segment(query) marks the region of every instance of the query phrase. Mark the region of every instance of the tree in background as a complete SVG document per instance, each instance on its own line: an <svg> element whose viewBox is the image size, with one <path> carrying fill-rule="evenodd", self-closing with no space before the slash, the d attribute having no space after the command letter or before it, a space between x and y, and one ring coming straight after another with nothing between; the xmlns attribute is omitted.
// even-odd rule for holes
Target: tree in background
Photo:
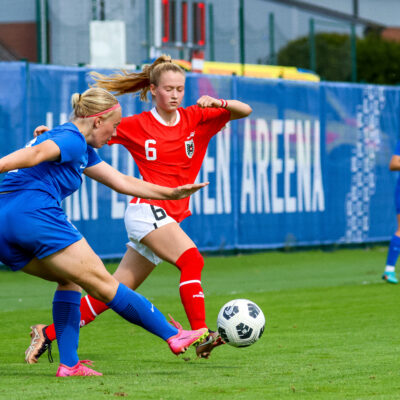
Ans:
<svg viewBox="0 0 400 400"><path fill-rule="evenodd" d="M367 34L365 38L357 39L357 80L360 82L382 84L400 84L400 43L382 39L378 32L372 32ZM340 81L351 82L351 49L350 36L346 34L328 33L319 33L315 35L316 72L323 80L334 81ZM301 68L311 69L310 62L310 41L308 35L290 42L278 52L278 65L295 66Z"/></svg>
<svg viewBox="0 0 400 400"><path fill-rule="evenodd" d="M377 33L371 33L364 38L357 41L357 68L358 80L361 82L381 84L400 84L400 43L382 39Z"/></svg>

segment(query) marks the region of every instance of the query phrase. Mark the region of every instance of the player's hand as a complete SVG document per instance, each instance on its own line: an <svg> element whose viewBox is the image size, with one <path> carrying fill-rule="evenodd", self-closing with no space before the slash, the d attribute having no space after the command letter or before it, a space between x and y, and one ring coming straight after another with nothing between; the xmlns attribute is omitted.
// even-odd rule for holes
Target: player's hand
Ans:
<svg viewBox="0 0 400 400"><path fill-rule="evenodd" d="M206 183L202 183L188 184L184 185L174 188L171 197L171 199L176 199L174 200L185 198L191 195L209 184L209 182L204 182Z"/></svg>
<svg viewBox="0 0 400 400"><path fill-rule="evenodd" d="M206 95L202 95L197 101L197 105L202 108L219 108L223 105L222 104L221 100L213 98L213 97Z"/></svg>
<svg viewBox="0 0 400 400"><path fill-rule="evenodd" d="M50 128L44 125L39 125L41 126L36 127L33 133L33 136L36 137L50 130Z"/></svg>

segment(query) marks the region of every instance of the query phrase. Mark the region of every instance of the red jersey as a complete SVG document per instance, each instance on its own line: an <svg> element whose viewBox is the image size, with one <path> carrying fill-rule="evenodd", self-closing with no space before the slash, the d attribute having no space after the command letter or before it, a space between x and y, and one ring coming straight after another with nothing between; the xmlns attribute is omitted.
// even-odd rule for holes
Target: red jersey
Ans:
<svg viewBox="0 0 400 400"><path fill-rule="evenodd" d="M156 184L169 187L174 187L195 182L207 149L208 144L212 137L221 130L230 119L230 111L223 108L201 108L196 105L185 108L178 108L180 119L175 126L167 126L158 121L151 111L123 118L117 129L117 136L112 138L108 143L112 144L116 143L121 144L129 151L135 161L144 180ZM134 198L131 202L136 203L140 201L161 207L174 219L179 222L191 214L189 207L189 197L179 200L151 200Z"/></svg>

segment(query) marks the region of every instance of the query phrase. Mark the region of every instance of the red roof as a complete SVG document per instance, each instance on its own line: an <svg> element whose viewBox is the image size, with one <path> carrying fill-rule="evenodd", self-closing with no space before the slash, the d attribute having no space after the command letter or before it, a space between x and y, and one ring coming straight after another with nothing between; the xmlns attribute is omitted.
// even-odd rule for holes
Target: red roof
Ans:
<svg viewBox="0 0 400 400"><path fill-rule="evenodd" d="M382 30L381 35L381 36L383 39L395 41L400 42L400 27L390 27Z"/></svg>

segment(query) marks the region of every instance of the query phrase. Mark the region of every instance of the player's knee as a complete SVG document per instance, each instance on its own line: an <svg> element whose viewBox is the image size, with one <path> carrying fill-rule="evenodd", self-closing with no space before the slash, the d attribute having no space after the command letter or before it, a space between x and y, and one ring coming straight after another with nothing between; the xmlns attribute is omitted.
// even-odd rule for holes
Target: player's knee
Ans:
<svg viewBox="0 0 400 400"><path fill-rule="evenodd" d="M201 273L204 266L204 260L198 249L195 247L187 250L183 253L175 263L177 267L181 272L181 281L192 280L201 280Z"/></svg>
<svg viewBox="0 0 400 400"><path fill-rule="evenodd" d="M106 303L111 301L115 295L118 285L118 283L115 278L104 269L104 271L102 268L93 270L88 274L82 277L81 285L86 292L96 299Z"/></svg>
<svg viewBox="0 0 400 400"><path fill-rule="evenodd" d="M85 289L88 294L94 298L100 301L106 303L110 303L108 302L112 301L115 296L118 287L117 285L113 285L106 283L102 282L97 286L91 286L86 289Z"/></svg>

